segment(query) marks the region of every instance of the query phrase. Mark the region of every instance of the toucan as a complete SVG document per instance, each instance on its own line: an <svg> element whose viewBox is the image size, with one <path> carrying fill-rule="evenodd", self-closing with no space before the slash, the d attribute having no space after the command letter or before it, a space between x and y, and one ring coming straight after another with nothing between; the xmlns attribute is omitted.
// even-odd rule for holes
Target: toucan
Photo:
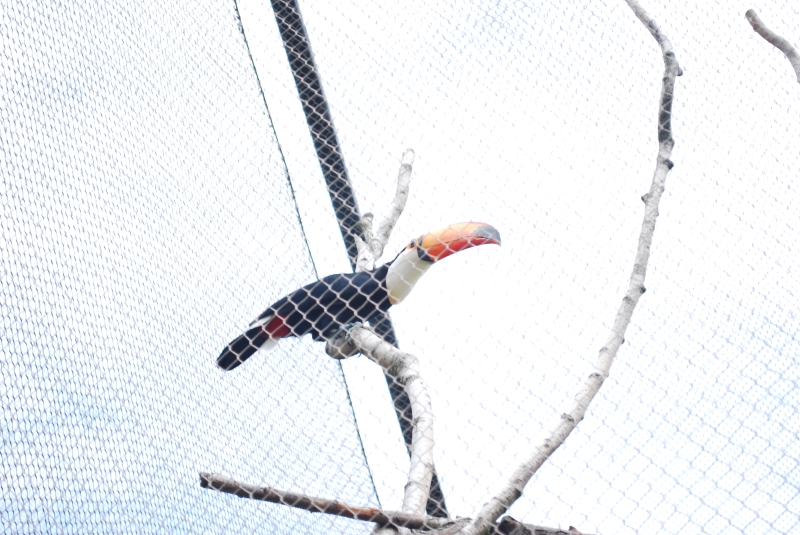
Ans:
<svg viewBox="0 0 800 535"><path fill-rule="evenodd" d="M403 301L419 279L434 263L462 250L485 244L501 244L499 231L486 223L469 222L448 225L444 228L415 238L391 261L371 271L330 275L297 290L275 302L253 321L245 332L228 344L217 359L217 365L225 371L236 368L259 350L271 350L284 338L310 334L315 341L323 341L332 338L342 326L358 321L367 322L379 312L386 312L390 307Z"/></svg>

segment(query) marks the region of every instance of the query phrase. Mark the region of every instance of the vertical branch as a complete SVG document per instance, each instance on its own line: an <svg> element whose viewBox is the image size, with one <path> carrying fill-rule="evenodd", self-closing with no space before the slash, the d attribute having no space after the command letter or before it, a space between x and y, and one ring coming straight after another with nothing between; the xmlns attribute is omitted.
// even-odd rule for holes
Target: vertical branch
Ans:
<svg viewBox="0 0 800 535"><path fill-rule="evenodd" d="M379 226L372 241L371 247L375 253L376 260L381 256L392 231L404 209L409 195L409 188L415 156L414 150L408 149L403 154L401 158L401 167L398 175L396 192L390 207L389 212Z"/></svg>
<svg viewBox="0 0 800 535"><path fill-rule="evenodd" d="M377 232L373 230L374 215L370 213L365 214L360 221L357 228L362 235L355 237L358 253L356 267L356 271L367 271L373 269L376 260L380 258L389 239L392 231L404 210L410 189L410 183L415 155L414 150L408 149L402 154L401 165L397 180L397 188L388 213L378 227Z"/></svg>
<svg viewBox="0 0 800 535"><path fill-rule="evenodd" d="M409 471L408 482L405 488L402 512L417 515L424 514L428 498L433 471L433 415L430 399L420 374L418 358L402 351L382 340L375 333L357 323L355 326L342 330L340 334L327 343L326 350L329 355L340 358L358 350L385 369L387 373L405 388L411 403L413 437L411 447L411 461Z"/></svg>
<svg viewBox="0 0 800 535"><path fill-rule="evenodd" d="M326 345L327 353L336 358L343 358L358 352L362 352L385 369L387 375L403 387L409 398L412 414L412 440L409 449L411 459L408 480L405 489L402 512L424 515L428 500L433 472L433 415L429 398L419 371L419 363L416 357L400 351L390 344L382 340L373 332L361 326L345 331L345 336L333 340ZM356 265L356 272L372 270L376 260L381 256L392 231L405 207L410 189L410 183L415 155L414 150L408 149L402 155L396 191L387 215L379 226L376 233L373 229L374 214L366 213L357 226L362 235L355 237L358 253ZM344 351L341 344L345 344L349 348Z"/></svg>
<svg viewBox="0 0 800 535"><path fill-rule="evenodd" d="M753 9L749 9L745 14L746 18L751 25L754 31L784 54L791 64L796 74L799 84L800 82L800 55L795 49L787 40L776 34L766 27Z"/></svg>
<svg viewBox="0 0 800 535"><path fill-rule="evenodd" d="M635 14L655 38L662 50L665 67L662 83L658 121L658 134L659 148L656 167L649 192L641 198L645 203L645 211L629 286L616 315L608 340L601 349L591 372L580 389L568 411L562 414L558 422L549 435L543 439L526 460L516 469L511 478L501 491L488 502L462 533L472 535L484 534L510 506L522 495L522 491L533 475L565 440L583 418L589 405L608 376L613 361L624 340L625 333L639 299L645 291L644 284L660 199L663 192L667 174L674 164L669 160L674 143L671 126L672 101L676 77L682 74L670 41L636 0L625 0Z"/></svg>

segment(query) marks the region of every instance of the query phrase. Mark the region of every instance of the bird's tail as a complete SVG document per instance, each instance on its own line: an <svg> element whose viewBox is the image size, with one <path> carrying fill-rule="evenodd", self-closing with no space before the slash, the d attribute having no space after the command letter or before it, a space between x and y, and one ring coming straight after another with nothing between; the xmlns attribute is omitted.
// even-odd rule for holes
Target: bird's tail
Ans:
<svg viewBox="0 0 800 535"><path fill-rule="evenodd" d="M217 365L225 371L229 371L237 367L253 355L260 350L268 351L276 347L278 343L277 338L270 327L275 322L271 320L280 318L266 318L266 320L254 322L248 330L227 345L217 359Z"/></svg>

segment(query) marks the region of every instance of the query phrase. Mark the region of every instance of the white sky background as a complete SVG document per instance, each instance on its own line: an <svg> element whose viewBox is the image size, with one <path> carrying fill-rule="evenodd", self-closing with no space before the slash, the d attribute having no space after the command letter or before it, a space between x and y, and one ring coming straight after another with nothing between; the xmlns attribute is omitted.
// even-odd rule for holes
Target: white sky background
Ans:
<svg viewBox="0 0 800 535"><path fill-rule="evenodd" d="M310 338L263 363L226 374L215 365L217 354L264 305L265 296L275 297L305 283L314 274L300 230L281 159L231 4L134 1L129 3L0 3L0 474L0 533L363 533L367 528L355 522L242 499L200 488L198 471L214 471L242 479L375 505L373 485L363 459L338 363L319 355Z"/></svg>
<svg viewBox="0 0 800 535"><path fill-rule="evenodd" d="M525 4L435 2L383 5L367 2L301 2L301 7L361 209L382 214L391 197L402 151L413 147L417 155L409 202L387 249L387 260L411 237L449 223L470 220L488 221L501 231L503 247L481 247L453 257L430 270L405 303L391 310L402 348L421 358L436 414L436 463L452 515L470 515L483 504L566 407L603 344L628 280L644 207L639 197L648 190L655 163L657 106L663 64L656 43L623 1ZM655 235L646 288L610 377L579 428L528 487L511 514L528 522L606 533L787 533L800 524L798 341L798 171L800 167L800 88L786 58L754 33L743 15L752 6L771 29L800 46L800 9L792 2L643 3L671 39L685 74L677 82L673 121L676 144ZM295 189L313 255L321 275L349 269L269 3L240 1L244 25ZM408 462L381 373L365 359L350 359L344 366L371 468L383 507L398 509Z"/></svg>

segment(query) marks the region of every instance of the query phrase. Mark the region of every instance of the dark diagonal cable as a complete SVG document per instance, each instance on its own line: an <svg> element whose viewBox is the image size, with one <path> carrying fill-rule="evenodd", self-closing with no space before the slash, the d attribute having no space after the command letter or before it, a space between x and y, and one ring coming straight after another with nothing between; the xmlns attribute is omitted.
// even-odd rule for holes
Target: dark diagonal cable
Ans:
<svg viewBox="0 0 800 535"><path fill-rule="evenodd" d="M289 187L294 204L297 218L301 231L302 236L316 279L320 279L318 271L314 261L302 219L294 188L280 141L271 116L266 98L242 23L237 0L234 0L234 6L238 27L246 48L259 90L269 123L277 144L287 183ZM378 505L381 506L373 475L368 462L364 445L357 422L354 407L345 375L340 361L337 362L353 417L356 422L356 431L364 460Z"/></svg>
<svg viewBox="0 0 800 535"><path fill-rule="evenodd" d="M271 0L275 16L314 145L352 268L355 269L357 252L355 243L356 227L360 219L359 207L349 178L327 100L324 93L306 29L296 0ZM387 382L407 448L411 445L412 432L410 401L404 389L387 375ZM427 508L428 515L444 517L448 516L444 498L435 469L434 471ZM397 346L397 340L390 317L383 312L380 317L370 322L377 333L390 343Z"/></svg>

